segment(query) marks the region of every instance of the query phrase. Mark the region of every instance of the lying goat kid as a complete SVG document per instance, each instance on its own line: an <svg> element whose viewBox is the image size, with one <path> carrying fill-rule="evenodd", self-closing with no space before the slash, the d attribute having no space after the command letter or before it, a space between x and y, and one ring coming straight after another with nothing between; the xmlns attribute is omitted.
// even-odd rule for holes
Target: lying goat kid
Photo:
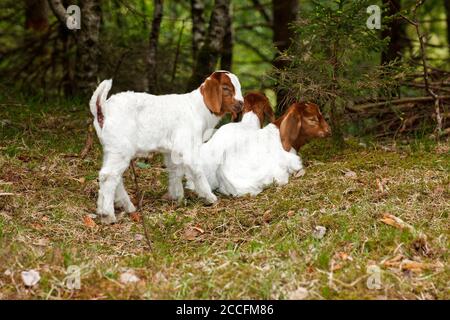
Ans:
<svg viewBox="0 0 450 320"><path fill-rule="evenodd" d="M218 198L213 194L199 162L199 151L205 131L214 128L225 113L230 113L234 116L242 110L243 100L239 80L234 74L224 71L216 71L198 88L190 93L157 96L144 93L125 92L114 95L106 99L112 84L112 80L105 80L97 88L90 101L90 109L94 117L94 126L103 148L103 163L99 176L100 187L97 205L97 212L103 223L114 223L116 219L114 212L114 202L129 213L136 211L123 185L122 175L132 159L155 151L163 153L169 174L169 194L171 198L180 201L184 196L182 181L183 173L187 171L192 178L197 193L209 203L214 203Z"/></svg>
<svg viewBox="0 0 450 320"><path fill-rule="evenodd" d="M213 185L222 193L227 195L240 196L247 194L255 195L259 193L266 187L275 182L279 185L287 184L290 174L302 169L301 160L297 153L301 146L314 138L325 137L331 134L331 130L321 114L317 105L310 103L293 103L281 118L261 129L242 131L224 146L224 142L218 139L213 139L221 132L220 128L216 133L201 149L202 160L206 158L205 151L221 154L222 158L215 166L218 170L212 175L210 169L205 170L208 178L213 180Z"/></svg>

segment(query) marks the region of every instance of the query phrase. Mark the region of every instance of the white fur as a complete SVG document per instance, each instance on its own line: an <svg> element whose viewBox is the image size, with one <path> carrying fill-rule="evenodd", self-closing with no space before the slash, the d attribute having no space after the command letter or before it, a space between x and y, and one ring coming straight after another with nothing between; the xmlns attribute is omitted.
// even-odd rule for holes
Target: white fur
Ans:
<svg viewBox="0 0 450 320"><path fill-rule="evenodd" d="M261 129L253 131L248 131L237 141L233 147L226 150L221 164L218 168L216 175L219 182L219 186L218 190L223 194L237 196L242 196L247 194L256 195L265 188L274 183L280 186L288 183L290 175L302 169L302 162L295 149L287 153L282 146L281 142L279 129L272 123Z"/></svg>
<svg viewBox="0 0 450 320"><path fill-rule="evenodd" d="M222 126L214 133L208 142L202 144L200 151L200 159L203 170L212 189L217 189L219 186L219 182L217 178L217 170L222 161L224 154L226 150L233 147L235 143L239 140L244 131L251 130L256 130L260 128L260 121L256 114L252 112L244 113L242 120L236 123L229 123ZM192 179L188 173L187 178L186 188L193 190L195 189Z"/></svg>
<svg viewBox="0 0 450 320"><path fill-rule="evenodd" d="M231 81L231 82L235 89L235 99L240 101L244 101L241 90L241 85L237 76L224 70L219 70L216 72L223 72L227 73Z"/></svg>
<svg viewBox="0 0 450 320"><path fill-rule="evenodd" d="M266 187L274 183L282 186L289 181L289 175L302 169L302 161L295 151L287 152L282 147L279 129L272 123L261 129L259 119L253 112L244 114L242 121L238 123L230 123L219 128L209 141L201 146L200 152L202 167L212 189L217 189L222 193L227 195L240 196L248 194L255 195L259 193ZM187 188L194 189L194 185L188 176Z"/></svg>
<svg viewBox="0 0 450 320"><path fill-rule="evenodd" d="M188 172L193 179L197 193L209 203L214 203L218 199L212 192L199 162L199 150L204 132L216 126L220 118L210 112L204 102L200 88L186 94L176 94L156 96L144 93L125 92L114 95L106 100L107 95L112 83L111 80L105 80L96 89L90 101L90 108L94 118L94 125L98 136L103 148L103 164L99 174L100 187L97 206L97 212L105 223L113 223L116 219L114 213L114 202L124 208L126 212L136 211L123 185L122 175L129 165L130 161L137 156L144 156L153 151L163 152L169 175L169 194L172 199L181 200L184 196L182 182L183 172ZM96 103L99 99L104 118L103 128L99 126ZM236 99L243 102L239 84L236 88ZM239 82L236 76L227 73L231 80Z"/></svg>

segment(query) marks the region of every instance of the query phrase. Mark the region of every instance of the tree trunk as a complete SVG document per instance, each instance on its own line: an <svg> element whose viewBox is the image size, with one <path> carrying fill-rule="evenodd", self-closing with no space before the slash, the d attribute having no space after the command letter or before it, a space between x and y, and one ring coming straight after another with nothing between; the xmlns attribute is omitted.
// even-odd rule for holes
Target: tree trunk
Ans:
<svg viewBox="0 0 450 320"><path fill-rule="evenodd" d="M223 42L226 32L226 26L229 14L230 0L215 0L213 11L212 10L207 36L204 44L200 50L196 59L193 74L189 82L189 89L196 89L204 80L208 76L215 70L217 63L222 52Z"/></svg>
<svg viewBox="0 0 450 320"><path fill-rule="evenodd" d="M100 53L99 46L99 40L101 13L100 0L80 0L81 18L81 27L78 39L77 40L77 58L75 79L78 91L82 95L91 95L97 84L98 69L99 57Z"/></svg>
<svg viewBox="0 0 450 320"><path fill-rule="evenodd" d="M74 39L70 35L70 30L63 25L61 23L58 29L59 37L62 43L62 50L63 54L61 58L61 61L64 73L61 82L63 92L65 97L73 96L75 93L74 68L73 63L71 63L71 58L69 53L74 43Z"/></svg>
<svg viewBox="0 0 450 320"><path fill-rule="evenodd" d="M194 62L196 61L197 55L204 43L206 31L205 20L203 16L205 7L203 0L191 0L191 8L192 30L192 49Z"/></svg>
<svg viewBox="0 0 450 320"><path fill-rule="evenodd" d="M25 28L28 30L32 30L36 32L42 32L47 30L49 25L48 18L48 5L47 0L26 0L25 5Z"/></svg>
<svg viewBox="0 0 450 320"><path fill-rule="evenodd" d="M84 96L91 95L97 84L98 67L99 59L99 40L101 13L100 0L80 0L81 18L81 26L80 30L72 30L70 31L75 37L77 48L76 52L75 83L77 94ZM67 28L66 23L69 16L61 0L49 0L50 6L53 12L64 28Z"/></svg>
<svg viewBox="0 0 450 320"><path fill-rule="evenodd" d="M234 43L233 34L232 21L231 10L227 16L227 18L225 30L225 35L223 40L223 44L221 62L221 69L231 71L232 69L233 49Z"/></svg>
<svg viewBox="0 0 450 320"><path fill-rule="evenodd" d="M279 58L281 53L288 49L292 43L291 39L294 37L294 33L290 26L296 20L299 7L299 0L272 0L273 18L273 42L278 51L272 65L278 69L282 69L286 67L286 62L280 59ZM287 103L285 90L277 90L277 113L280 114L284 111Z"/></svg>
<svg viewBox="0 0 450 320"><path fill-rule="evenodd" d="M407 44L406 30L406 26L403 20L397 17L390 21L386 28L382 32L382 38L390 37L387 48L382 54L381 61L382 64L385 64L395 60L401 58L401 54L403 50ZM399 13L401 9L401 0L383 0L383 4L386 8L386 12L387 16L393 16Z"/></svg>
<svg viewBox="0 0 450 320"><path fill-rule="evenodd" d="M153 94L157 94L158 89L157 76L157 67L156 69L157 61L157 54L158 42L163 13L163 0L154 0L154 8L152 24L151 30L149 38L149 48L147 56L147 64L148 72L147 70L148 87L147 91Z"/></svg>
<svg viewBox="0 0 450 320"><path fill-rule="evenodd" d="M447 31L447 45L450 52L450 0L444 0L444 3L446 11L446 15Z"/></svg>

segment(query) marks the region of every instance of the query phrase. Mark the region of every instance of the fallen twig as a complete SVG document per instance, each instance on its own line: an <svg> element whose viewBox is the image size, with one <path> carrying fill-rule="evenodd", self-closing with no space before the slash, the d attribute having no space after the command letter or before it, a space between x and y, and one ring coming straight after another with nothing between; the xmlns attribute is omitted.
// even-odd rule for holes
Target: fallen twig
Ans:
<svg viewBox="0 0 450 320"><path fill-rule="evenodd" d="M137 210L140 211L142 208L143 196L144 196L143 192L142 195L138 184L137 176L134 163L136 162L133 159L131 162L131 169L135 186L136 197L138 200L137 206ZM145 239L151 252L152 250L152 244L149 236L147 227L145 221L145 216L143 212L141 222L143 227Z"/></svg>
<svg viewBox="0 0 450 320"><path fill-rule="evenodd" d="M83 159L86 157L92 147L93 143L93 135L94 129L92 123L89 123L88 126L87 131L87 135L85 145L83 149L80 154L80 158Z"/></svg>
<svg viewBox="0 0 450 320"><path fill-rule="evenodd" d="M135 168L135 162L136 161L132 160L130 165L131 167L133 178L134 183L135 185L135 189L136 197L138 200L137 206L137 210L140 210L141 208L142 202L140 201L141 197L141 194L137 179L137 176Z"/></svg>
<svg viewBox="0 0 450 320"><path fill-rule="evenodd" d="M354 112L358 112L365 111L365 109L379 107L391 104L394 105L398 105L419 102L429 102L434 101L433 97L427 96L429 97L419 97L405 98L379 102L374 103L370 103L352 106L349 106L346 108ZM445 95L443 96L439 96L438 99L442 101L443 100L450 100L450 95Z"/></svg>
<svg viewBox="0 0 450 320"><path fill-rule="evenodd" d="M437 132L431 135L430 138L440 138L450 135L450 127L448 128L447 128L443 130L439 133Z"/></svg>

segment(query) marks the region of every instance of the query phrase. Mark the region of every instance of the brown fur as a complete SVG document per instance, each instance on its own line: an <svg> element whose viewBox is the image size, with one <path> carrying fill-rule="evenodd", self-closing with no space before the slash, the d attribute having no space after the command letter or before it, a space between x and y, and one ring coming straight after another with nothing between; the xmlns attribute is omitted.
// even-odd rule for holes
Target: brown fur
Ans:
<svg viewBox="0 0 450 320"><path fill-rule="evenodd" d="M244 114L248 112L254 112L258 117L262 128L264 124L265 117L269 122L273 122L275 119L273 111L269 101L267 97L263 93L257 92L250 92L244 96L244 106L242 112Z"/></svg>
<svg viewBox="0 0 450 320"><path fill-rule="evenodd" d="M201 92L204 98L204 102L210 111L218 116L222 116L226 113L231 113L233 118L236 118L238 113L242 110L243 103L234 98L235 94L235 89L230 79L225 72L214 72L204 83L201 87Z"/></svg>
<svg viewBox="0 0 450 320"><path fill-rule="evenodd" d="M331 135L331 129L323 117L318 106L313 103L305 102L307 103L295 103L291 105L283 115L273 123L280 129L280 135L283 147L286 151L290 151L292 147L297 151L305 144L313 138L323 138Z"/></svg>

